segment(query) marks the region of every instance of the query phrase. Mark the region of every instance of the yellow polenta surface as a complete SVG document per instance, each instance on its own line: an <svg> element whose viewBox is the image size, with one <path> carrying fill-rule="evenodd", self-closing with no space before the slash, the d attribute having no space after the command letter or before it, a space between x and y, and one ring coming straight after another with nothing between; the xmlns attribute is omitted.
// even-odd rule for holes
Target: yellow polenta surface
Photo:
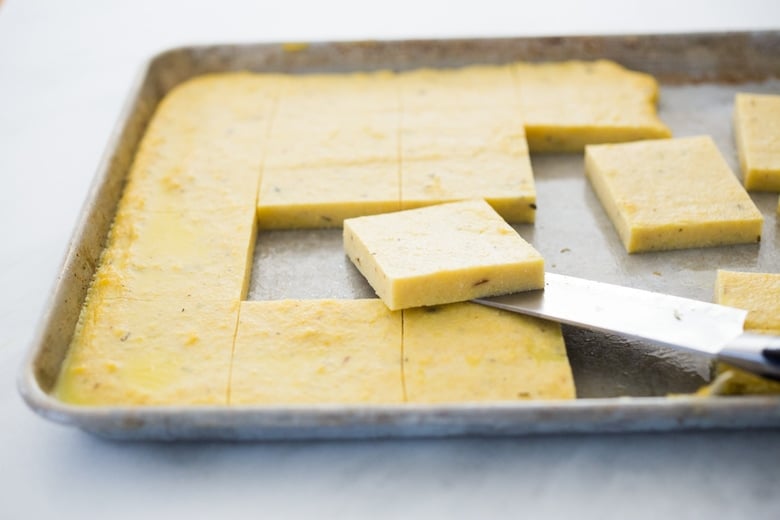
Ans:
<svg viewBox="0 0 780 520"><path fill-rule="evenodd" d="M89 299L81 315L75 335L54 392L59 399L69 403L86 405L226 404L231 356L239 302L200 301L165 299L146 301L119 299L107 299L94 306Z"/></svg>
<svg viewBox="0 0 780 520"><path fill-rule="evenodd" d="M756 273L719 270L717 274L715 296L717 303L747 310L748 314L744 326L746 331L771 334L780 334L780 273ZM718 375L714 381L699 391L699 395L734 395L757 394L780 394L780 382L772 381L731 367L725 364L718 364Z"/></svg>
<svg viewBox="0 0 780 520"><path fill-rule="evenodd" d="M747 310L748 314L744 326L746 330L757 331L764 331L769 333L780 334L780 273L756 273L719 270L717 274L716 289L716 301L720 304Z"/></svg>
<svg viewBox="0 0 780 520"><path fill-rule="evenodd" d="M402 108L401 129L401 208L408 209L444 202L476 198L484 198L506 219L513 222L534 222L536 198L529 153L522 121L517 110L516 94L510 67L473 66L454 70L419 70L399 75Z"/></svg>
<svg viewBox="0 0 780 520"><path fill-rule="evenodd" d="M340 227L344 218L400 209L399 154L399 132L400 104L395 75L387 71L368 74L289 76L285 82L269 137L258 200L258 221L262 229Z"/></svg>
<svg viewBox="0 0 780 520"><path fill-rule="evenodd" d="M544 263L540 254L526 242L483 200L470 200L379 215L344 220L344 245L347 255L390 309L395 310L412 307L468 300L477 297L541 288L544 281Z"/></svg>
<svg viewBox="0 0 780 520"><path fill-rule="evenodd" d="M211 211L183 205L180 211L158 212L135 210L127 211L126 206L121 206L112 228L108 245L102 256L92 287L93 297L153 300L160 298L187 298L199 301L212 299L239 300L245 297L256 232L255 208L253 203L240 207L229 207Z"/></svg>
<svg viewBox="0 0 780 520"><path fill-rule="evenodd" d="M629 253L648 251L712 246L741 243L755 243L760 240L763 217L730 169L710 137L691 137L665 140L651 140L634 143L587 146L585 154L586 175Z"/></svg>
<svg viewBox="0 0 780 520"><path fill-rule="evenodd" d="M746 190L780 191L780 95L767 95L739 93L735 97L734 128L738 152Z"/></svg>
<svg viewBox="0 0 780 520"><path fill-rule="evenodd" d="M296 228L341 227L344 219L359 215L368 215L400 210L400 195L398 179L398 166L396 162L378 161L370 164L350 164L313 167L299 167L293 168L269 167L264 170L257 215L260 227L264 229Z"/></svg>
<svg viewBox="0 0 780 520"><path fill-rule="evenodd" d="M327 403L400 403L404 400L401 373L401 312L391 312L378 300L284 300L243 302L236 339L230 391L230 404L304 404Z"/></svg>
<svg viewBox="0 0 780 520"><path fill-rule="evenodd" d="M137 152L119 211L180 211L182 206L197 207L206 212L227 207L244 207L255 202L267 131L272 120L279 81L273 76L245 74L204 75L179 85L163 99L151 121Z"/></svg>
<svg viewBox="0 0 780 520"><path fill-rule="evenodd" d="M581 151L588 144L670 137L670 130L657 118L655 106L658 94L658 83L649 75L628 70L613 62L600 60L593 62L576 61L537 64L519 63L513 66L517 88L519 108L523 120L530 149L535 152Z"/></svg>
<svg viewBox="0 0 780 520"><path fill-rule="evenodd" d="M477 196L485 199L506 219L513 222L533 222L535 218L536 198L529 152L522 123L510 100L508 106L466 106L456 110L450 105L432 105L404 115L401 132L401 199L404 210L443 202L468 199ZM507 81L511 87L511 79L507 73Z"/></svg>
<svg viewBox="0 0 780 520"><path fill-rule="evenodd" d="M519 222L533 222L535 215L535 193L529 154L522 122L518 114L511 70L507 67L468 67L455 70L423 70L406 73L399 77L402 107L400 152L401 156L401 199L403 209L477 197L486 199L508 220Z"/></svg>
<svg viewBox="0 0 780 520"><path fill-rule="evenodd" d="M98 270L90 288L54 393L62 400L77 404L225 404L239 301L245 296L256 226L256 197L264 146L274 109L278 80L269 76L232 74L197 78L178 86L161 102L137 151Z"/></svg>
<svg viewBox="0 0 780 520"><path fill-rule="evenodd" d="M444 202L451 202L472 198L474 193L478 193L505 219L510 222L531 222L535 221L536 198L530 160L528 156L514 156L497 153L487 153L466 158L452 158L437 160L404 161L402 167L402 209L411 209Z"/></svg>
<svg viewBox="0 0 780 520"><path fill-rule="evenodd" d="M390 210L397 203L403 209L478 197L486 200L506 219L513 222L534 222L536 198L526 133L533 151L580 151L585 144L669 136L668 129L655 117L657 83L649 76L627 70L613 63L602 61L467 67L458 69L427 69L396 73L386 71L339 75L271 76L279 96L267 141L257 212L261 228L332 227L346 218ZM355 184L375 175L379 169L383 172L369 190ZM391 186L388 171L397 168L397 177Z"/></svg>
<svg viewBox="0 0 780 520"><path fill-rule="evenodd" d="M452 114L458 110L480 108L484 109L513 110L516 105L516 93L510 66L477 65L454 69L422 69L405 72L398 75L402 103L405 117L418 111L433 108L439 109L448 108Z"/></svg>
<svg viewBox="0 0 780 520"><path fill-rule="evenodd" d="M446 306L433 313L409 310L408 328L401 337L401 314L389 311L380 301L238 302L245 297L257 224L264 228L337 226L351 217L465 199L484 198L506 219L522 222L534 221L535 195L526 132L533 150L571 151L584 143L668 135L655 117L656 82L609 63L467 67L462 69L305 76L230 74L202 76L178 86L160 104L138 149L110 234L54 393L62 400L74 404L217 404L234 403L403 402L402 357L408 346L410 402L574 397L573 384L557 326L470 305ZM469 200L447 209L429 208L432 221L414 219L377 231L392 259L419 261L420 273L390 270L387 285L405 307L542 287L544 261L485 202ZM402 255L394 242L397 230L421 243ZM445 344L453 345L453 356L442 358L442 369L430 364ZM605 110L605 98L620 110Z"/></svg>
<svg viewBox="0 0 780 520"><path fill-rule="evenodd" d="M408 402L427 403L538 399L570 399L575 397L574 383L559 325L554 323L469 303L459 303L450 305L404 310L404 380Z"/></svg>

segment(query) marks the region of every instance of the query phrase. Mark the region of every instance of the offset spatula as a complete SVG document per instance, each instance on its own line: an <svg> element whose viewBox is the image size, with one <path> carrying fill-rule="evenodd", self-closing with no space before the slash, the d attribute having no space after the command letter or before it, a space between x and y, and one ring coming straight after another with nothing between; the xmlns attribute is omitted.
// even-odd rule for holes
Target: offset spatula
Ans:
<svg viewBox="0 0 780 520"><path fill-rule="evenodd" d="M545 289L474 300L476 303L595 330L646 340L676 348L704 354L751 372L775 379L780 379L780 336L745 333L743 327L747 312L739 309L658 293L555 274L547 273L545 277Z"/></svg>

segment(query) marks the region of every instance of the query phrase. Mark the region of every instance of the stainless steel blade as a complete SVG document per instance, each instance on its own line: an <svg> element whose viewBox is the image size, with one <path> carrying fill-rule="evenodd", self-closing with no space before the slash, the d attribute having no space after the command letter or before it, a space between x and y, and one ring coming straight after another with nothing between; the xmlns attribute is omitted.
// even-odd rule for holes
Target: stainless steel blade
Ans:
<svg viewBox="0 0 780 520"><path fill-rule="evenodd" d="M547 273L545 277L545 289L502 296L473 300L481 304L583 327L647 340L710 355L717 355L726 344L742 334L746 311L695 300L556 274Z"/></svg>

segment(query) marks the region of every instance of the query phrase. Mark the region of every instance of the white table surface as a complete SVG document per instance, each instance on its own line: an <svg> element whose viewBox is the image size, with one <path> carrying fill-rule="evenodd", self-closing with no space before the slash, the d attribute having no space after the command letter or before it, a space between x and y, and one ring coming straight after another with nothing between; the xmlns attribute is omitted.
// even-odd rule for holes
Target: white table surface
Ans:
<svg viewBox="0 0 780 520"><path fill-rule="evenodd" d="M69 518L352 517L486 518L501 516L540 518L780 518L780 431L776 431L365 442L247 444L130 444L109 442L45 421L26 408L15 389L16 377L96 166L131 81L143 60L161 49L178 44L204 42L654 32L709 30L780 29L780 4L777 0L705 1L580 1L506 2L388 1L380 5L367 1L319 1L239 2L210 0L60 1L5 0L0 6L0 342L0 519Z"/></svg>

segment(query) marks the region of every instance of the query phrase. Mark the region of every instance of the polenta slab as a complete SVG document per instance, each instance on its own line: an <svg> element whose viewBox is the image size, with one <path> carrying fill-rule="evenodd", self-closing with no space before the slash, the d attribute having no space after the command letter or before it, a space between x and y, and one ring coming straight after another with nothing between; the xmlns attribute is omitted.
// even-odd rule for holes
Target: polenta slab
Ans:
<svg viewBox="0 0 780 520"><path fill-rule="evenodd" d="M360 73L336 75L320 75L288 76L283 85L265 153L265 166L272 168L291 168L354 165L378 162L398 162L398 133L400 113L400 103L395 74L382 71L373 73Z"/></svg>
<svg viewBox="0 0 780 520"><path fill-rule="evenodd" d="M404 381L408 403L442 403L488 401L511 401L533 399L571 399L575 397L574 383L559 324L469 303L458 303L447 305L404 310Z"/></svg>
<svg viewBox="0 0 780 520"><path fill-rule="evenodd" d="M734 131L745 186L747 190L780 191L780 95L767 95L740 93L735 96Z"/></svg>
<svg viewBox="0 0 780 520"><path fill-rule="evenodd" d="M227 74L193 79L177 87L163 100L154 116L133 163L97 272L90 286L55 392L61 400L76 404L226 404L230 362L240 300L245 296L256 230L256 196L264 147L278 86L275 78L244 74Z"/></svg>
<svg viewBox="0 0 780 520"><path fill-rule="evenodd" d="M175 88L160 104L139 146L107 245L89 293L55 392L63 401L81 404L226 404L231 354L236 347L231 402L402 402L400 313L389 312L381 302L247 302L241 305L241 324L234 344L240 300L245 297L258 213L262 227L317 227L336 224L356 215L461 199L486 198L507 220L534 221L535 196L522 110L539 104L525 96L540 84L532 73L526 86L516 66L473 66L461 69L333 75L219 74L192 79ZM469 202L433 220L458 224L472 240L464 248L477 259L459 271L447 271L452 255L443 251L451 230L429 226L427 240L442 251L437 270L429 278L435 289L424 293L461 299L542 286L543 260L508 227L485 202ZM556 127L558 142L543 141L539 149L567 150L591 139L630 139L644 136L654 86L604 65L590 67L579 64L559 67L564 83L588 74L632 85L618 94L623 118L617 123L602 113L578 113L576 125L567 120ZM468 384L468 394L426 392L440 400L507 399L566 394L565 373L545 370L528 378L529 387L504 386L501 373L470 358L452 373L467 382L495 373L499 383L495 393L483 392ZM458 318L463 326L494 323L468 305ZM256 383L286 373L292 377L269 394ZM554 114L562 99L539 98ZM585 91L596 92L599 80L582 79ZM411 282L403 291L407 297L423 294ZM452 325L447 318L435 319L432 330ZM460 221L474 214L484 227ZM410 234L419 234L420 223L408 222ZM514 248L522 253L519 258L502 256ZM276 332L293 342L280 345ZM364 335L344 331L343 322ZM486 250L480 251L477 240L486 240Z"/></svg>
<svg viewBox="0 0 780 520"><path fill-rule="evenodd" d="M472 198L475 193L485 199L505 220L515 223L527 223L535 221L536 207L536 195L529 156L517 156L489 153L465 158L454 158L439 160L404 161L402 165L402 196L401 205L403 209L409 209Z"/></svg>
<svg viewBox="0 0 780 520"><path fill-rule="evenodd" d="M486 199L506 220L513 222L531 222L535 221L536 195L529 153L522 124L510 106L500 109L493 107L476 109L470 108L458 109L429 107L404 115L401 132L401 205L405 209L478 197Z"/></svg>
<svg viewBox="0 0 780 520"><path fill-rule="evenodd" d="M145 211L180 211L183 205L196 208L203 214L226 207L245 206L254 202L268 129L272 120L279 81L273 76L236 73L197 77L176 87L163 99L153 117L137 151L119 209Z"/></svg>
<svg viewBox="0 0 780 520"><path fill-rule="evenodd" d="M378 300L282 300L242 302L234 352L230 391L230 404L397 403L404 401L401 373L401 312L392 313Z"/></svg>
<svg viewBox="0 0 780 520"><path fill-rule="evenodd" d="M351 261L366 278L379 296L391 310L468 300L479 297L542 288L544 281L544 262L540 254L530 245L483 200L471 200L385 214L344 220L344 248Z"/></svg>
<svg viewBox="0 0 780 520"><path fill-rule="evenodd" d="M239 304L237 300L224 302L163 299L144 301L120 299L105 299L96 306L87 301L54 392L59 399L72 404L95 405L226 404L233 342Z"/></svg>
<svg viewBox="0 0 780 520"><path fill-rule="evenodd" d="M397 162L399 169L398 188L403 209L465 199L484 198L511 222L534 222L536 199L526 134L532 151L580 151L585 144L670 136L669 131L658 119L654 109L659 87L649 75L629 71L609 61L462 67L458 69L426 69L397 73L386 72L288 77L281 81L278 105L268 139L264 165L270 179L264 180L257 214L262 228L319 227L329 222L337 222L359 210L361 200L341 214L327 187L321 192L327 200L311 201L311 194L317 183L299 182L303 178L320 180L318 168L344 168L346 179L362 167L369 171L373 165ZM288 183L283 198L270 193L270 184ZM291 218L298 208L302 209L301 219Z"/></svg>
<svg viewBox="0 0 780 520"><path fill-rule="evenodd" d="M573 61L554 63L518 63L513 66L515 76L519 107L530 149L534 152L566 152L581 151L588 144L670 137L670 131L657 117L655 107L658 95L658 84L652 76L626 69L614 62L600 60L595 62Z"/></svg>
<svg viewBox="0 0 780 520"><path fill-rule="evenodd" d="M179 211L159 212L128 210L121 206L110 233L108 242L90 290L95 298L123 298L147 300L162 298L186 298L202 301L210 299L236 300L245 298L256 233L255 207L252 201L244 207L228 207L213 213L182 204Z"/></svg>
<svg viewBox="0 0 780 520"><path fill-rule="evenodd" d="M780 334L780 273L765 273L737 272L725 270L718 270L716 284L716 302L720 304L747 310L748 314L744 326L746 330Z"/></svg>
<svg viewBox="0 0 780 520"><path fill-rule="evenodd" d="M258 200L257 220L262 229L314 228L341 227L344 219L359 216L400 210L399 174L397 162L377 162L367 164L293 168L266 168L263 174Z"/></svg>
<svg viewBox="0 0 780 520"><path fill-rule="evenodd" d="M730 169L709 136L676 139L652 140L633 143L586 146L585 156L586 175L629 253L650 251L713 246L742 243L755 243L760 240L763 217Z"/></svg>

